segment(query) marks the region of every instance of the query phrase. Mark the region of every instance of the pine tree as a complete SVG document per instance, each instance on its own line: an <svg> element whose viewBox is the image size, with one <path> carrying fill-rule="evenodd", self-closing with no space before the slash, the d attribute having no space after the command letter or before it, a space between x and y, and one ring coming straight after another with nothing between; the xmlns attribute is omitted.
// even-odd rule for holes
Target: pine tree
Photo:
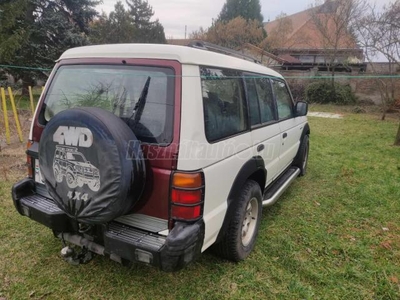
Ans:
<svg viewBox="0 0 400 300"><path fill-rule="evenodd" d="M248 21L251 20L258 20L261 25L263 21L263 17L261 13L261 6L259 0L227 0L222 9L218 17L218 21L227 22L238 17L241 17Z"/></svg>
<svg viewBox="0 0 400 300"><path fill-rule="evenodd" d="M126 0L126 2L132 22L135 26L136 30L135 35L135 42L142 43L166 43L166 40L163 26L161 24L158 19L151 21L151 19L154 15L154 12L152 8L146 0Z"/></svg>
<svg viewBox="0 0 400 300"><path fill-rule="evenodd" d="M93 44L102 44L125 43L130 43L134 42L136 29L134 25L131 20L129 12L127 12L124 6L120 0L115 5L114 10L108 16L104 13L97 19L91 24L91 28L90 41Z"/></svg>
<svg viewBox="0 0 400 300"><path fill-rule="evenodd" d="M89 29L89 22L98 14L94 7L100 2L93 0L60 0L56 1L44 0L3 0L0 5L0 64L9 65L25 66L43 68L51 68L58 57L66 50L73 47L84 45L88 43L87 36ZM5 68L6 72L14 76L16 80L22 79L24 86L24 92L26 92L26 86L33 84L34 79L46 77L44 73L36 71L32 71L10 68Z"/></svg>

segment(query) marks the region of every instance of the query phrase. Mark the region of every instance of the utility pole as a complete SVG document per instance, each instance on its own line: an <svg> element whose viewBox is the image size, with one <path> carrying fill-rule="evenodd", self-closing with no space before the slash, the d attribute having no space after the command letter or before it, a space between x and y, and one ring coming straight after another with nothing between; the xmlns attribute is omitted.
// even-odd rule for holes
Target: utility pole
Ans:
<svg viewBox="0 0 400 300"><path fill-rule="evenodd" d="M187 25L185 25L185 41L187 38Z"/></svg>

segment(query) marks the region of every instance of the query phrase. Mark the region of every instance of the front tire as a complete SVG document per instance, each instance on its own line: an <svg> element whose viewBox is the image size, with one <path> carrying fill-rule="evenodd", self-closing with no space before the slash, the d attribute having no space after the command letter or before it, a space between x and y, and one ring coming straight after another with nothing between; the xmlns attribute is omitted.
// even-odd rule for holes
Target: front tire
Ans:
<svg viewBox="0 0 400 300"><path fill-rule="evenodd" d="M68 171L66 175L66 178L67 184L70 189L75 189L78 185L77 181L75 177L71 171Z"/></svg>
<svg viewBox="0 0 400 300"><path fill-rule="evenodd" d="M243 187L240 193L237 197L232 205L236 206L234 212L227 229L221 241L214 245L213 248L218 255L231 261L238 262L243 260L248 257L255 245L255 242L257 237L262 215L262 194L259 184L252 180L248 180Z"/></svg>

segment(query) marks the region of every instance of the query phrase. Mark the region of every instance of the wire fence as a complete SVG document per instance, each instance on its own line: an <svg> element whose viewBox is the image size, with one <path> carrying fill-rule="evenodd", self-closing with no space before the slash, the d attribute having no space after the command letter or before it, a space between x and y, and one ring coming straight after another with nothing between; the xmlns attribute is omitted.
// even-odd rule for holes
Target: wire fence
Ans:
<svg viewBox="0 0 400 300"><path fill-rule="evenodd" d="M21 85L8 83L4 80L0 85L0 148L2 143L10 144L14 142L22 142L31 122L38 102L44 87L36 86L29 86L25 94ZM377 81L390 82L395 88L395 99L400 104L400 74L394 74L390 75L384 74L373 74L367 73L349 74L337 73L334 77L336 81L351 85L353 89L360 94L370 97L373 93L377 100L381 94L377 85ZM278 70L289 83L294 97L297 101L303 95L306 87L309 83L321 80L332 80L332 75L327 72L321 72L317 74L310 71L292 71ZM0 70L4 70L17 69L41 73L50 74L51 69L26 66L4 65L0 65ZM242 76L232 76L232 74L227 75L223 79L242 78ZM252 76L246 76L246 78L260 78L264 77L271 78L271 76L265 76L256 75ZM206 76L207 79L221 79L217 76ZM201 75L197 76L187 76L183 75L182 77L205 77ZM165 76L172 76L176 77L176 75L162 75ZM372 100L369 104L374 104Z"/></svg>

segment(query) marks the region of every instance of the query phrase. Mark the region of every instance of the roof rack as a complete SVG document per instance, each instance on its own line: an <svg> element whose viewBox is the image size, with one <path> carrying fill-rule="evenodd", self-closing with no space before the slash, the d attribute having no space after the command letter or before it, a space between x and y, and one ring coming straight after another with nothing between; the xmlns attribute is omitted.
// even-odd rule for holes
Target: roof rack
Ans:
<svg viewBox="0 0 400 300"><path fill-rule="evenodd" d="M253 62L258 64L262 63L258 60L248 55L242 53L238 51L220 46L210 43L198 40L189 43L187 46L198 49L210 51L219 53L232 56L238 58Z"/></svg>

